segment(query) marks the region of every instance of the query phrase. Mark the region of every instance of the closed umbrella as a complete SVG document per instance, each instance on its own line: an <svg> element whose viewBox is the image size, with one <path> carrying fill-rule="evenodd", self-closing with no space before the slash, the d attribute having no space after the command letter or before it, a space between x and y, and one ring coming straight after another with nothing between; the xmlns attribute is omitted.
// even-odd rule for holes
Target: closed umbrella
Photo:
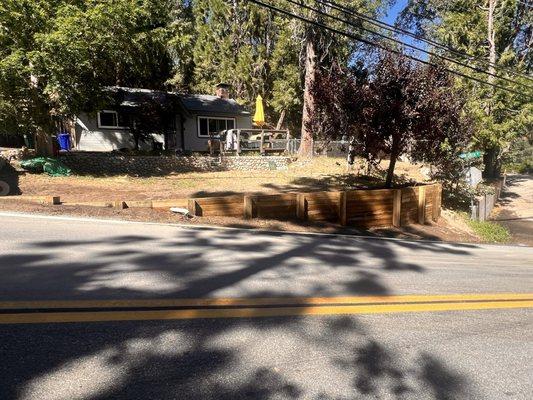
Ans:
<svg viewBox="0 0 533 400"><path fill-rule="evenodd" d="M261 127L265 125L265 120L263 102L262 96L258 95L256 101L256 109L255 114L253 118L253 121L255 125Z"/></svg>

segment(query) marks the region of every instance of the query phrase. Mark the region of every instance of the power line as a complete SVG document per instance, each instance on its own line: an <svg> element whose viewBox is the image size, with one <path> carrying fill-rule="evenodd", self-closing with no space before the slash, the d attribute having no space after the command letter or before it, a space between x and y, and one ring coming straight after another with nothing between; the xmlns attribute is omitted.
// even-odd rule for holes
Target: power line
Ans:
<svg viewBox="0 0 533 400"><path fill-rule="evenodd" d="M432 39L421 36L407 30L389 24L359 12L353 9L339 4L331 0L316 0L321 3L328 5L333 8L346 14L359 17L361 19L371 24L394 33L400 33L416 40L430 44L434 46L450 52L460 57L468 59L468 61L476 61L507 72L524 78L533 81L533 77L505 67L500 66L482 58L460 51L452 47Z"/></svg>
<svg viewBox="0 0 533 400"><path fill-rule="evenodd" d="M247 0L250 2L281 14L300 20L309 24L317 26L329 31L361 42L381 49L393 53L397 54L429 66L437 66L432 63L401 52L363 38L358 35L352 34L309 19L291 12L258 0ZM444 67L441 68L455 75L463 77L485 85L500 89L518 95L523 95L523 93L495 84L490 83L472 76Z"/></svg>
<svg viewBox="0 0 533 400"><path fill-rule="evenodd" d="M353 14L369 23L387 30L409 36L416 40L421 41L451 52L461 57L466 58L470 61L474 60L491 66L496 69L504 70L510 73L527 79L533 81L533 77L505 67L500 66L480 57L469 54L458 50L452 47L432 39L422 36L401 28L397 27L376 19L365 14L363 14L353 9L339 4L331 0L318 0L319 2L324 3L339 11L341 11L347 14Z"/></svg>
<svg viewBox="0 0 533 400"><path fill-rule="evenodd" d="M299 3L294 0L284 0L300 7L343 23L365 31L402 45L416 50L461 66L472 70L476 72L485 74L523 87L529 89L533 89L533 87L500 75L498 75L480 68L466 64L448 57L402 41L373 30L359 26L348 20L336 16L307 5Z"/></svg>

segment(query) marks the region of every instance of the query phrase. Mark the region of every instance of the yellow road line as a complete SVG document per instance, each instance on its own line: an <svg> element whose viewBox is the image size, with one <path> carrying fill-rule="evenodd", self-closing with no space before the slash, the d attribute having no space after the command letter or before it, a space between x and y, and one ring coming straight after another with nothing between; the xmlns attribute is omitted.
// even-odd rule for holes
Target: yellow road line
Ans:
<svg viewBox="0 0 533 400"><path fill-rule="evenodd" d="M440 295L406 295L339 297L289 297L267 298L214 298L192 299L159 299L129 300L82 300L62 301L58 300L46 301L12 301L0 302L0 310L33 309L53 309L60 308L64 309L91 308L132 308L155 307L197 307L252 306L299 305L335 305L379 303L441 302L452 301L484 301L507 300L526 300L533 299L533 293L495 293L493 294L462 294Z"/></svg>
<svg viewBox="0 0 533 400"><path fill-rule="evenodd" d="M129 321L160 320L180 320L210 318L243 318L266 317L299 316L327 315L366 314L451 311L533 308L533 301L518 301L500 301L459 303L393 304L371 305L316 306L304 307L249 308L217 309L158 310L154 311L111 311L89 312L61 312L0 314L0 324L53 323L80 322Z"/></svg>

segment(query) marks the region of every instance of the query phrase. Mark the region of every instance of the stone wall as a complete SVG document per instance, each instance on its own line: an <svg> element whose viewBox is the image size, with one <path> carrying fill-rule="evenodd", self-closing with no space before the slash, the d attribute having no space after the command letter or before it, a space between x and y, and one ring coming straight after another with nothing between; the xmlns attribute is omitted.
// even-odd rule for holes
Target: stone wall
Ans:
<svg viewBox="0 0 533 400"><path fill-rule="evenodd" d="M290 157L272 156L239 156L224 157L221 161L218 157L202 156L145 156L123 155L112 153L84 152L72 152L59 155L60 160L77 174L112 175L121 175L126 174L130 175L149 176L165 175L174 172L199 172L233 170L286 170L290 162Z"/></svg>

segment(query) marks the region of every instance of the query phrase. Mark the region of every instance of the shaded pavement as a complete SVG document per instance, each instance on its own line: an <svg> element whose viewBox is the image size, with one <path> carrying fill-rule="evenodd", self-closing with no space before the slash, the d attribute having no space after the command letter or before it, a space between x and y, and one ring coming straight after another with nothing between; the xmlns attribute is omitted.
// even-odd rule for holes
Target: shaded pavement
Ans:
<svg viewBox="0 0 533 400"><path fill-rule="evenodd" d="M183 321L145 321L0 325L0 399L290 399L531 399L533 323L531 309L503 310L311 317L305 316L231 319L199 319ZM320 235L305 235L208 228L183 228L161 225L0 216L0 301L43 300L152 299L246 297L380 295L531 292L533 248L437 243Z"/></svg>

